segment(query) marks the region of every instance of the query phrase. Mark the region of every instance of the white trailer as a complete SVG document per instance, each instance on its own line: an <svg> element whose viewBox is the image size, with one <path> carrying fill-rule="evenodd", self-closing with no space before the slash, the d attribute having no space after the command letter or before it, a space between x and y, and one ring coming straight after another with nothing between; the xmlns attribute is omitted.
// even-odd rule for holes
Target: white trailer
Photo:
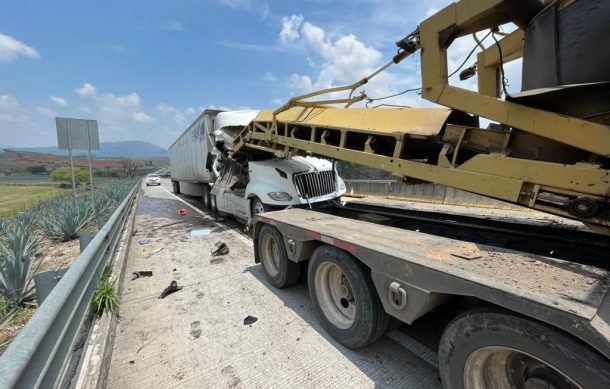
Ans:
<svg viewBox="0 0 610 389"><path fill-rule="evenodd" d="M345 185L330 161L324 159L308 157L297 157L290 159L278 159L267 153L244 152L237 156L237 178L229 185L212 189L221 172L226 153L232 150L234 137L259 113L253 110L231 111L207 110L203 112L169 148L170 154L171 179L174 192L201 197L204 204L209 209L247 221L255 214L289 206L312 206L327 203L339 198L345 191Z"/></svg>

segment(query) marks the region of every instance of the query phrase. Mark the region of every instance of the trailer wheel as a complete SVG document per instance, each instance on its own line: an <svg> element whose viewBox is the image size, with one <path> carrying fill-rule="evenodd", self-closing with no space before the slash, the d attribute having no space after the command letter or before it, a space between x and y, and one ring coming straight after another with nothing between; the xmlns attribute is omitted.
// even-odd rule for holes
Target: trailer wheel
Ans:
<svg viewBox="0 0 610 389"><path fill-rule="evenodd" d="M330 335L346 347L354 349L366 346L378 339L386 331L389 321L389 317L385 312L372 281L368 270L359 262L345 252L332 246L322 245L316 249L310 260L308 275L309 293L315 309L324 327Z"/></svg>
<svg viewBox="0 0 610 389"><path fill-rule="evenodd" d="M531 320L503 312L477 311L472 310L460 315L450 323L444 331L439 348L439 369L444 387L448 389L465 388L581 388L595 388L610 387L610 363L605 358L586 346L557 330Z"/></svg>
<svg viewBox="0 0 610 389"><path fill-rule="evenodd" d="M266 279L273 285L279 288L284 288L292 285L298 281L300 272L300 264L290 260L287 255L282 236L278 230L272 226L266 225L261 228L258 240L258 252L262 265Z"/></svg>
<svg viewBox="0 0 610 389"><path fill-rule="evenodd" d="M204 206L205 209L211 209L211 202L210 185L208 184L203 184L202 189L202 202Z"/></svg>
<svg viewBox="0 0 610 389"><path fill-rule="evenodd" d="M212 195L211 193L210 198L210 204L211 210L213 214L218 214L217 201L216 195Z"/></svg>
<svg viewBox="0 0 610 389"><path fill-rule="evenodd" d="M180 191L179 182L175 181L172 181L172 188L174 193L176 194L180 194Z"/></svg>

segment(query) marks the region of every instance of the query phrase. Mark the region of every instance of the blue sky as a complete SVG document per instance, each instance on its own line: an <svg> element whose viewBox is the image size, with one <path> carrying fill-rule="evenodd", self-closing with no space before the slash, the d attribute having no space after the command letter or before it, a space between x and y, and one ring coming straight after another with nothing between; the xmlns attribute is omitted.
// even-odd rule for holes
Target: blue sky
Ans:
<svg viewBox="0 0 610 389"><path fill-rule="evenodd" d="M23 146L47 146L56 144L54 116L98 119L101 141L145 140L166 148L205 107L266 109L276 107L292 96L320 88L350 83L368 74L389 60L396 51L394 41L411 32L424 17L448 4L451 0L335 0L266 1L248 0L108 0L101 2L65 0L48 1L6 1L0 14L0 145ZM370 97L382 96L420 85L417 59L413 56L365 87ZM450 66L457 65L473 46L469 38L457 43L450 53ZM426 105L415 93L394 99L393 104ZM508 71L512 89L517 89L521 81L513 68ZM472 78L468 86L477 85Z"/></svg>

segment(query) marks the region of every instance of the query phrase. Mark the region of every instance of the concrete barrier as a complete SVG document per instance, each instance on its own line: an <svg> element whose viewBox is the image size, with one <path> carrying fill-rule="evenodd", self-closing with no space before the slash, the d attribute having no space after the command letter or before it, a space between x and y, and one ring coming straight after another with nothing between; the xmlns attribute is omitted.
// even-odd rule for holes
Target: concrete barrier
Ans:
<svg viewBox="0 0 610 389"><path fill-rule="evenodd" d="M347 190L347 195L360 196L375 196L425 202L453 205L462 205L501 208L520 208L509 203L457 189L438 184L428 183L414 184L402 183L395 180L374 180L346 179L345 182Z"/></svg>

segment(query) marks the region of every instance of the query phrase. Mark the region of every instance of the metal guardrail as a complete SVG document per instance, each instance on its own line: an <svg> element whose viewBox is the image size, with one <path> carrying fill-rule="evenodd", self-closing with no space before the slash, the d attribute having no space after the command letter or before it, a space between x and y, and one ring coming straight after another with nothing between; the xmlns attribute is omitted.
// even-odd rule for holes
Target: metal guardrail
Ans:
<svg viewBox="0 0 610 389"><path fill-rule="evenodd" d="M72 352L80 330L89 309L93 294L105 266L114 254L133 202L140 186L139 181L118 207L55 287L46 299L0 358L0 388L47 388L56 387L62 377L64 368Z"/></svg>

